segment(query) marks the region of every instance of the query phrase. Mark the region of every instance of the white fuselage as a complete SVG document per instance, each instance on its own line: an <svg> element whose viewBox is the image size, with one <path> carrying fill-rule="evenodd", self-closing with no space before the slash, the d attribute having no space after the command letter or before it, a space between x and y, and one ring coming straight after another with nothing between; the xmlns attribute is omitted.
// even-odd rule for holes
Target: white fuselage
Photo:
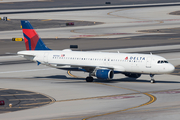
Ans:
<svg viewBox="0 0 180 120"><path fill-rule="evenodd" d="M174 66L166 61L166 59L160 56L148 54L140 54L120 53L113 53L97 52L93 52L71 51L67 50L61 51L55 50L51 50L41 51L37 50L35 51L21 51L17 53L20 55L24 55L22 56L26 58L33 61L37 61L43 64L53 67L57 68L72 67L80 67L78 68L85 67L106 68L111 69L115 71L126 72L138 73L147 74L159 74L170 73L174 70Z"/></svg>

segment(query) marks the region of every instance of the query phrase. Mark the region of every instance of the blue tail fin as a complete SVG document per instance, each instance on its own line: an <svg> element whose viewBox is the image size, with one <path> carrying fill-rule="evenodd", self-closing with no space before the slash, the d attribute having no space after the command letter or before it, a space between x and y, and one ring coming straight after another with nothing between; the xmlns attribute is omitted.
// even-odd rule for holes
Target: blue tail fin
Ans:
<svg viewBox="0 0 180 120"><path fill-rule="evenodd" d="M26 48L26 50L50 50L43 42L31 25L29 21L25 20L22 20L21 22L23 34L24 35L24 39Z"/></svg>

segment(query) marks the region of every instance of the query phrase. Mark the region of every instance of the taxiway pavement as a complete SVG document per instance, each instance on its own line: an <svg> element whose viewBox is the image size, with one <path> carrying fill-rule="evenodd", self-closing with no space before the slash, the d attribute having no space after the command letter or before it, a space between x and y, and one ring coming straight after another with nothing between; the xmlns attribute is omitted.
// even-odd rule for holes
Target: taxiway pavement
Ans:
<svg viewBox="0 0 180 120"><path fill-rule="evenodd" d="M179 109L179 92L180 76L176 75L159 75L155 76L156 81L155 85L150 83L150 77L147 75L142 75L142 77L137 80L127 78L123 75L120 74L116 75L114 80L108 81L97 80L93 83L88 83L83 79L89 74L81 72L71 72L71 74L67 74L67 71L59 70L51 68L44 66L37 66L36 63L20 63L22 64L3 65L2 63L0 73L1 88L7 88L25 90L37 92L43 94L50 96L55 99L54 103L41 107L25 110L9 113L0 114L0 117L5 120L9 120L13 117L15 120L34 119L43 119L47 120L51 119L81 119L85 118L92 117L91 119L111 119L109 118L118 119L121 117L121 119L131 119L135 117L135 119L161 119L168 118L172 115L176 119L180 118L178 113ZM180 55L180 53L164 53L159 55L169 58L174 58ZM176 65L180 61L176 58L176 62L172 61L170 62ZM5 56L2 60L3 61L9 60L9 56ZM14 57L13 58L16 62L18 58ZM167 111L169 114L164 115ZM73 77L69 75L75 75ZM141 117L137 117L138 114Z"/></svg>
<svg viewBox="0 0 180 120"><path fill-rule="evenodd" d="M20 111L10 113L0 114L1 119L9 119L13 118L18 120L29 119L51 119L70 118L70 119L78 117L78 119L88 116L93 116L97 114L102 114L109 113L116 111L120 111L116 113L124 114L122 111L132 107L132 113L131 112L128 114L128 118L133 118L131 117L135 114L131 114L136 111L142 117L139 119L147 118L147 113L143 117L142 112L147 110L154 111L154 109L159 111L159 115L164 114L165 107L169 111L173 111L178 105L179 83L179 76L169 75L159 75L154 78L158 81L154 84L151 84L148 80L150 79L149 76L144 75L137 80L130 79L126 78L122 75L116 75L115 80L109 81L103 81L95 80L95 83L86 83L84 78L73 78L67 75L66 71L59 70L45 67L46 66L37 66L33 63L28 63L30 64L11 65L10 66L6 65L2 68L4 72L0 72L1 76L1 87L6 88L17 89L33 91L48 95L52 97L57 101L52 104L46 106ZM110 116L102 115L102 119L109 119L109 117L116 119L119 117L119 114L111 115ZM76 72L71 73L75 75L81 77L85 77L87 74ZM179 114L174 113L170 112L175 118L179 118ZM158 99L149 105L147 104L151 99ZM142 93L148 93L153 95L152 98ZM149 106L140 106L140 105L145 103ZM101 116L98 117L93 119L101 119ZM148 116L154 115L152 111L152 114L148 114ZM127 118L127 116L122 118L123 119ZM139 106L136 108L133 108L133 107Z"/></svg>

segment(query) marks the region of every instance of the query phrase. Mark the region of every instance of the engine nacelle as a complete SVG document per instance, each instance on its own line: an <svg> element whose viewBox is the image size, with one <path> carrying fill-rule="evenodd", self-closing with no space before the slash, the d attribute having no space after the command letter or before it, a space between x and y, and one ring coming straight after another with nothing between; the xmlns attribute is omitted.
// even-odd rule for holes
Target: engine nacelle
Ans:
<svg viewBox="0 0 180 120"><path fill-rule="evenodd" d="M109 69L98 69L97 71L96 69L95 75L97 78L102 79L112 79L114 76L114 71L113 71Z"/></svg>
<svg viewBox="0 0 180 120"><path fill-rule="evenodd" d="M142 75L141 74L137 73L125 73L124 75L128 77L134 78L138 78Z"/></svg>

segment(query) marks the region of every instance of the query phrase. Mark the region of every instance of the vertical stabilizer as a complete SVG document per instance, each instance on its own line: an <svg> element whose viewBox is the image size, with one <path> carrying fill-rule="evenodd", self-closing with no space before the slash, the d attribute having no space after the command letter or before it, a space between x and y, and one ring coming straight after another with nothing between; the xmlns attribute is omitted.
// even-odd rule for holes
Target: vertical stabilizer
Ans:
<svg viewBox="0 0 180 120"><path fill-rule="evenodd" d="M43 42L31 25L29 21L26 20L22 20L21 22L23 34L24 36L24 43L25 41L26 50L50 50Z"/></svg>

